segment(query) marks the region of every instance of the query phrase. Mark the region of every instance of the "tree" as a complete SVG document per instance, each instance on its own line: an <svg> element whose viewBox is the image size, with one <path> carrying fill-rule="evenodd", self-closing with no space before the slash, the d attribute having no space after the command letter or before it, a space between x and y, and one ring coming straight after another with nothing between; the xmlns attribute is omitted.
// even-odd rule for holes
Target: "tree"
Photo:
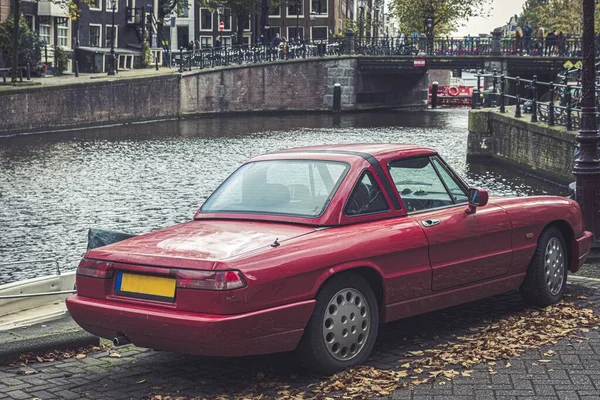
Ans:
<svg viewBox="0 0 600 400"><path fill-rule="evenodd" d="M488 15L489 7L491 0L392 0L392 12L400 21L400 30L408 34L415 32L425 32L425 18L432 17L433 27L432 31L436 34L445 35L455 31L460 26L473 17Z"/></svg>
<svg viewBox="0 0 600 400"><path fill-rule="evenodd" d="M582 30L582 0L527 0L524 5L522 13L519 20L520 25L526 21L534 27L540 22L546 29L555 29L566 34L576 35L580 35ZM600 20L596 19L596 32L600 32ZM597 10L600 10L600 4L597 4Z"/></svg>
<svg viewBox="0 0 600 400"><path fill-rule="evenodd" d="M21 17L20 12L20 6L21 0L12 0L13 24L11 56L12 72L12 81L14 84L17 80L19 61L19 47L20 41L19 37L20 33L19 25L19 21ZM72 0L47 0L61 5L67 12L70 18L74 20L78 17L79 10L77 4Z"/></svg>
<svg viewBox="0 0 600 400"><path fill-rule="evenodd" d="M18 40L16 48L17 52L16 58L23 64L28 64L32 66L36 66L40 62L42 54L42 49L44 42L40 40L37 34L29 29L24 18L21 16L18 27ZM11 15L7 20L0 23L0 51L4 54L8 64L12 64L15 57L13 49L15 49L13 40L14 36L14 19Z"/></svg>

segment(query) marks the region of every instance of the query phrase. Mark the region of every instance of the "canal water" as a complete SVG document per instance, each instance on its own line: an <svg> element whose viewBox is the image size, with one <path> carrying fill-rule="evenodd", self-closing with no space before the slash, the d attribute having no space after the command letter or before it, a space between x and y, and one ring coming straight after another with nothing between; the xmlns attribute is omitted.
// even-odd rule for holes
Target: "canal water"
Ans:
<svg viewBox="0 0 600 400"><path fill-rule="evenodd" d="M440 109L423 112L400 112L394 111L359 113L337 117L327 114L219 117L121 126L4 138L0 138L0 262L54 258L66 270L73 270L86 249L88 228L95 227L139 234L191 219L196 210L213 190L241 163L251 157L266 152L290 147L331 143L376 142L414 143L434 147L470 184L486 188L495 194L520 196L538 194L568 195L565 188L492 164L466 163L468 109ZM54 272L52 266L34 265L0 269L0 284Z"/></svg>

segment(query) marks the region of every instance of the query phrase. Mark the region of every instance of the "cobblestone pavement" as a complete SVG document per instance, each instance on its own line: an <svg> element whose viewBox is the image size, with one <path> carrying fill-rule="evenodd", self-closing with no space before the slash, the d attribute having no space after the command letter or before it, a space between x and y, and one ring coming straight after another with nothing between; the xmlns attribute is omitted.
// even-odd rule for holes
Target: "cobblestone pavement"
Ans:
<svg viewBox="0 0 600 400"><path fill-rule="evenodd" d="M90 353L86 358L32 364L28 367L0 367L0 398L17 399L144 399L156 394L179 396L202 396L209 398L224 394L233 399L236 392L259 380L264 381L276 379L294 388L305 389L308 385L321 379L301 371L289 354L231 359L220 359L178 355L127 346L117 349L121 357L109 356L107 352ZM475 367L471 377L458 377L442 385L439 381L396 390L393 399L434 400L489 399L498 400L521 399L600 399L600 333L592 329L577 338L560 341L557 345L528 351L521 356L510 360L510 368L497 367L496 375L489 375L487 364ZM469 330L523 310L524 306L518 293L511 293L484 300L384 325L369 364L376 367L397 369L406 352L433 346L469 332ZM567 291L567 299L600 312L600 281L571 276ZM550 362L542 364L538 362L551 348L555 353Z"/></svg>

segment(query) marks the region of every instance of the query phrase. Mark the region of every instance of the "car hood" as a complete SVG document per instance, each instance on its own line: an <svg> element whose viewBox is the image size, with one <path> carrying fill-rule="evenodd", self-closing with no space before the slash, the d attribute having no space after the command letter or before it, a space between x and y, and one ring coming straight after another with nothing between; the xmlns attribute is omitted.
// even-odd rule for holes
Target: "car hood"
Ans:
<svg viewBox="0 0 600 400"><path fill-rule="evenodd" d="M131 238L123 241L91 250L86 254L87 258L116 262L142 265L200 269L212 269L216 262L225 260L245 254L268 249L276 241L281 242L316 231L315 227L267 222L231 220L195 220Z"/></svg>

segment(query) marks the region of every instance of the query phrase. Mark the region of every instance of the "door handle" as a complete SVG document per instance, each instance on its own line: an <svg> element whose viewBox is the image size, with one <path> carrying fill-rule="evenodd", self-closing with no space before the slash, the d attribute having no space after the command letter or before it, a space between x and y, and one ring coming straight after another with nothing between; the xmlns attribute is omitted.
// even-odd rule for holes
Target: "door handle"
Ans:
<svg viewBox="0 0 600 400"><path fill-rule="evenodd" d="M430 227L438 225L441 221L438 219L427 219L429 220L425 220L421 221L422 225L426 227Z"/></svg>

